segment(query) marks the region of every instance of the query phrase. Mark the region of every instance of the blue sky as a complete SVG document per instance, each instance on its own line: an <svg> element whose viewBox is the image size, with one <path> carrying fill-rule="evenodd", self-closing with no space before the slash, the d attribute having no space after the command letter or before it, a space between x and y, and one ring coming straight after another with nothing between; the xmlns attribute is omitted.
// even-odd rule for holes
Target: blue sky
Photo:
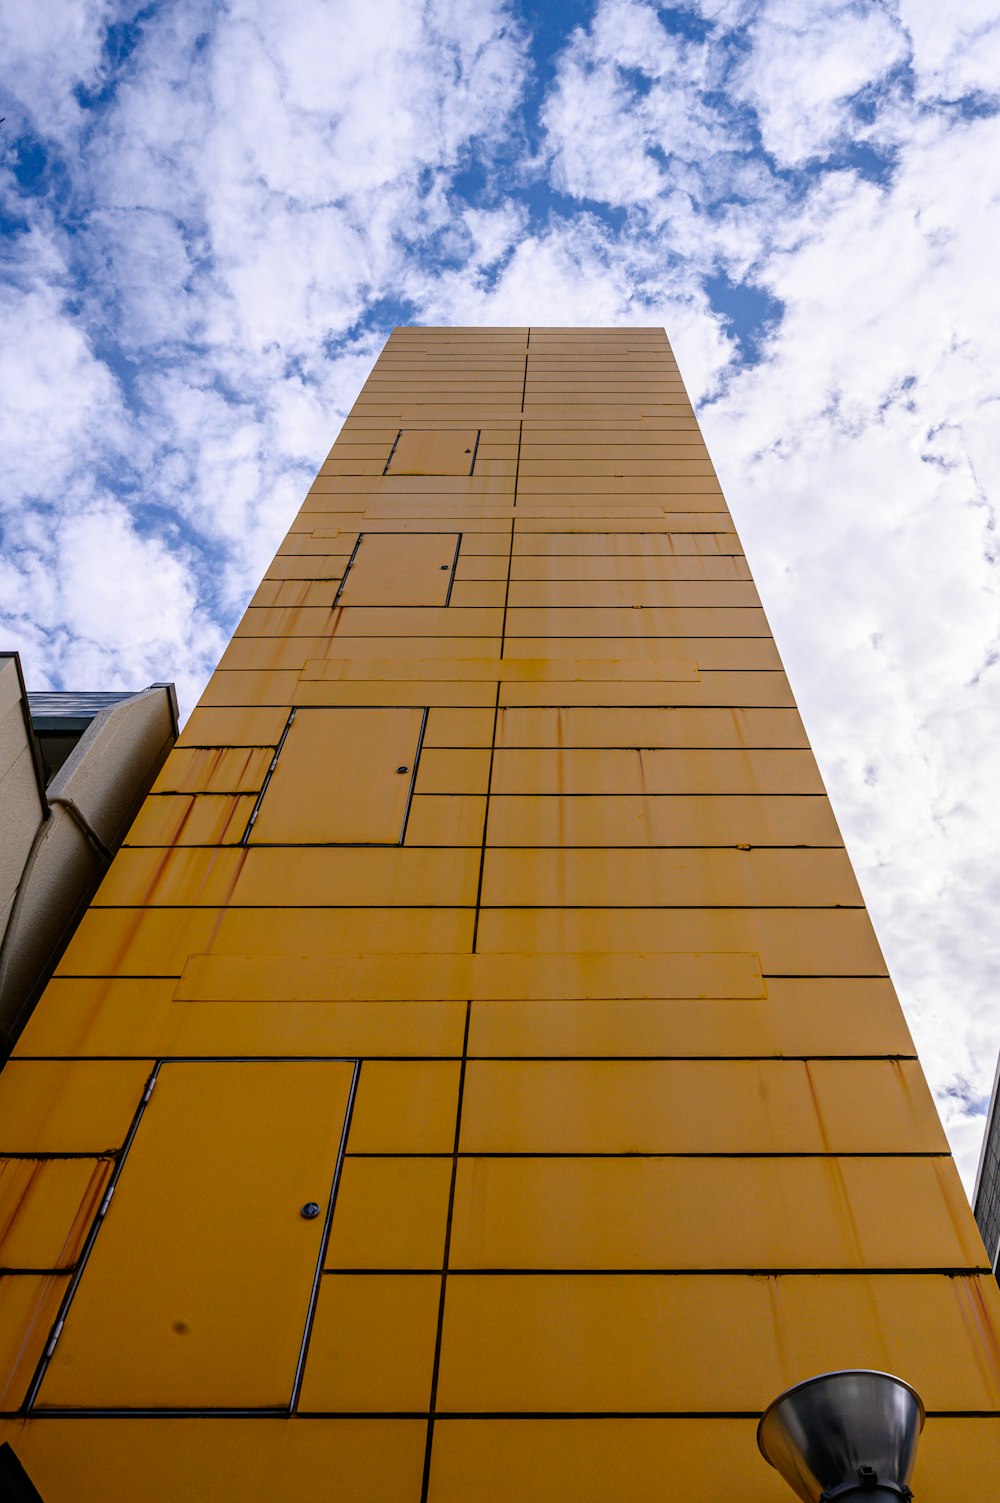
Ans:
<svg viewBox="0 0 1000 1503"><path fill-rule="evenodd" d="M1000 9L993 0L699 0L661 7L643 0L425 0L239 0L130 4L125 0L45 0L8 0L0 17L0 309L5 337L0 373L0 611L3 646L21 649L30 686L133 687L172 677L191 706L394 322L664 324L707 436L960 1162L971 1173L999 1039L1000 806L995 769L1000 693L1000 595L996 574L1000 449L1000 325L992 248L1000 242Z"/></svg>

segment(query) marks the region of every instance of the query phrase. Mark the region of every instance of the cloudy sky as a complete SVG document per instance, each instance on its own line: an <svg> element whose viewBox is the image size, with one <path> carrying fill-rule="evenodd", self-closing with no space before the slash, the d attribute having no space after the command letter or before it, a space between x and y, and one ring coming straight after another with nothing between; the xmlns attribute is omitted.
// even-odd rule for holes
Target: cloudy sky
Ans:
<svg viewBox="0 0 1000 1503"><path fill-rule="evenodd" d="M1000 291L1000 3L996 0L702 0L663 6L636 0L163 0L7 0L0 15L0 291L3 340L0 368L0 646L21 650L30 687L136 687L172 677L190 708L393 323L665 324L699 413L963 1172L972 1179L1000 1035L1000 538Z"/></svg>

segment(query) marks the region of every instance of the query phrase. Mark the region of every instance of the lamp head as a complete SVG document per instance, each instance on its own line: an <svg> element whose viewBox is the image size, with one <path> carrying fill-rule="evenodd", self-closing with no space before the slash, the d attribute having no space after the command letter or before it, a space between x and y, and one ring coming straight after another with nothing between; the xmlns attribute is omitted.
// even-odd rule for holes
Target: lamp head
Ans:
<svg viewBox="0 0 1000 1503"><path fill-rule="evenodd" d="M898 1377L872 1370L846 1370L819 1375L793 1386L774 1400L764 1413L756 1431L759 1449L804 1503L831 1503L842 1496L845 1503L864 1503L858 1494L868 1494L868 1503L893 1503L911 1498L908 1482L913 1468L918 1438L924 1422L924 1406L913 1388Z"/></svg>

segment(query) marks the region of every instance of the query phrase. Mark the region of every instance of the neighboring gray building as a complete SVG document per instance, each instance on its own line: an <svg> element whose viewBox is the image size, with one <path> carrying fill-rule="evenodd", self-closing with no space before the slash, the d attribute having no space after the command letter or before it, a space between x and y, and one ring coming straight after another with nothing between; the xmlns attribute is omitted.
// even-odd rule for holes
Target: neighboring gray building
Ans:
<svg viewBox="0 0 1000 1503"><path fill-rule="evenodd" d="M26 693L17 653L0 653L0 1061L8 1054L177 736L177 705L173 685L159 684L136 693Z"/></svg>
<svg viewBox="0 0 1000 1503"><path fill-rule="evenodd" d="M973 1198L974 1213L995 1273L1000 1280L1000 1104L997 1099L1000 1086L1000 1062L998 1067L991 1099Z"/></svg>

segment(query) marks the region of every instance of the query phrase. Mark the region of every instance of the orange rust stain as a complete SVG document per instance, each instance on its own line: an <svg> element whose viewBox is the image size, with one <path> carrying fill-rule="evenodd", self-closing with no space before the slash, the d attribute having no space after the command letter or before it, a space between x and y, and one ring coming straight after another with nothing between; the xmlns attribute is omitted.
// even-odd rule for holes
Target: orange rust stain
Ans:
<svg viewBox="0 0 1000 1503"><path fill-rule="evenodd" d="M804 1061L803 1066L818 1128L821 1141L825 1152L831 1153L832 1149L825 1122L818 1092L809 1061Z"/></svg>
<svg viewBox="0 0 1000 1503"><path fill-rule="evenodd" d="M848 1230L849 1239L859 1266L865 1266L866 1262L859 1230L853 1211L851 1200L844 1178L842 1165L838 1156L821 1160L822 1171L829 1183L833 1198L838 1208L839 1218Z"/></svg>
<svg viewBox="0 0 1000 1503"><path fill-rule="evenodd" d="M754 1276L755 1280L761 1279L765 1286L770 1310L771 1324L775 1342L775 1347L782 1373L787 1380L791 1381L793 1364L793 1353L789 1337L788 1316L784 1300L784 1291L780 1276L774 1275Z"/></svg>
<svg viewBox="0 0 1000 1503"><path fill-rule="evenodd" d="M238 820L238 824L241 828L246 822L239 802L234 799L218 837L219 844L228 843L226 839L234 822Z"/></svg>
<svg viewBox="0 0 1000 1503"><path fill-rule="evenodd" d="M965 1250L971 1237L976 1252L981 1252L981 1264L985 1269L991 1265L970 1208L957 1184L957 1172L950 1157L946 1160L933 1162L934 1173L941 1191L941 1195L959 1248ZM957 1194L950 1193L952 1183L956 1185Z"/></svg>
<svg viewBox="0 0 1000 1503"><path fill-rule="evenodd" d="M113 1159L103 1158L95 1161L88 1183L75 1216L60 1249L56 1265L61 1268L73 1265L79 1255L85 1238L97 1214L105 1188L113 1167Z"/></svg>
<svg viewBox="0 0 1000 1503"><path fill-rule="evenodd" d="M0 1234L0 1263L4 1263L3 1252L9 1237L20 1217L29 1208L39 1181L44 1171L44 1160L32 1160L25 1175L25 1160L6 1160L0 1170L0 1177L17 1181L19 1176L25 1176L19 1188L15 1202Z"/></svg>
<svg viewBox="0 0 1000 1503"><path fill-rule="evenodd" d="M984 1383L991 1392L995 1401L1000 1400L1000 1331L984 1297L984 1284L982 1278L957 1276L952 1281L955 1288L958 1306L970 1340L971 1349Z"/></svg>

